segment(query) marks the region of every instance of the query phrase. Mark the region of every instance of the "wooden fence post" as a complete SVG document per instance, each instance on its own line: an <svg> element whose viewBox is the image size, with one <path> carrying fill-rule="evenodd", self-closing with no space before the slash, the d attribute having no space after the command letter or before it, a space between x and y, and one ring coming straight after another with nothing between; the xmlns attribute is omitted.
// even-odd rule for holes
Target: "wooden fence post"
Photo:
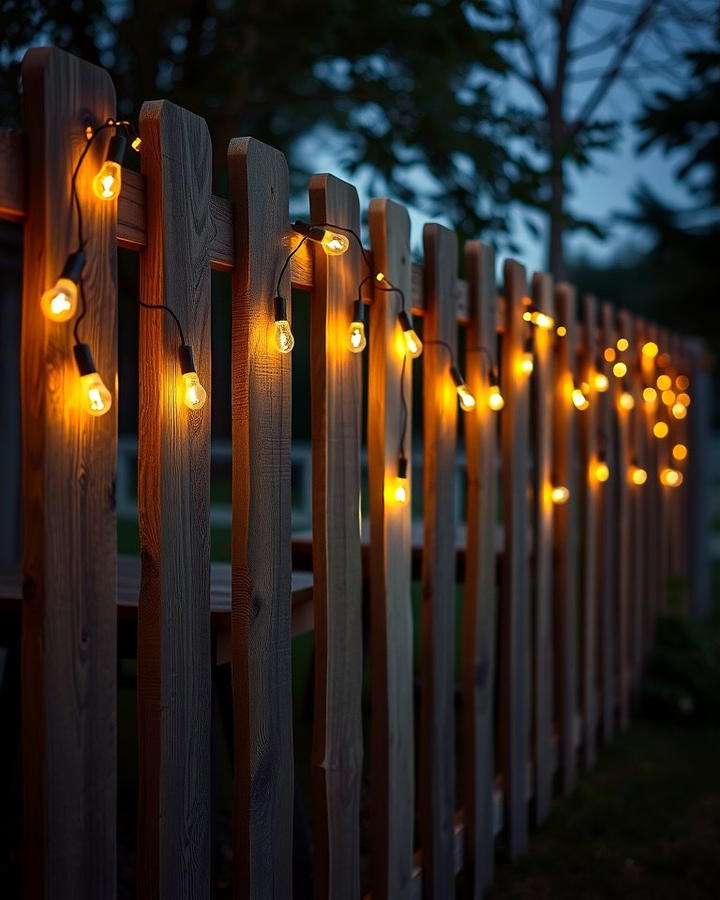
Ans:
<svg viewBox="0 0 720 900"><path fill-rule="evenodd" d="M477 410L467 418L465 434L467 466L467 530L462 652L463 684L463 775L465 839L465 884L467 897L480 900L494 879L494 683L495 661L497 496L498 492L497 415L488 405L488 391L491 366L497 364L495 261L493 248L476 241L465 244L465 275L467 280L469 322L466 335L466 377L477 402Z"/></svg>
<svg viewBox="0 0 720 900"><path fill-rule="evenodd" d="M402 306L398 294L376 290L370 318L370 350L368 392L372 400L368 408L368 454L372 543L370 549L371 587L371 828L371 876L373 896L381 900L403 898L410 894L413 863L414 795L412 624L411 603L411 454L412 361L405 355L401 330L396 317ZM374 266L404 292L407 312L411 308L411 287L410 223L406 209L390 200L374 199L370 203L369 220ZM394 499L393 488L400 453L408 460L408 502L401 504ZM401 376L405 359L404 391L405 409L401 397Z"/></svg>
<svg viewBox="0 0 720 900"><path fill-rule="evenodd" d="M576 457L577 418L589 410L577 410L571 399L576 379L576 300L574 287L560 283L556 289L558 319L567 329L566 337L556 343L555 366L554 468L554 484L564 486L570 491L567 501L555 508L554 584L555 604L556 715L558 724L562 792L567 795L574 787L577 769L576 730L578 691L577 589L578 511L579 477L575 469ZM588 477L586 472L581 472L579 478Z"/></svg>
<svg viewBox="0 0 720 900"><path fill-rule="evenodd" d="M314 886L316 898L351 898L360 896L360 796L363 751L361 711L362 673L362 581L359 513L361 417L362 407L362 356L348 348L348 330L361 276L361 250L353 239L342 257L328 256L321 244L314 244L314 280L310 308L312 432L313 556L313 601L315 644L315 695L312 761L314 816ZM326 222L352 229L358 235L361 221L356 188L330 175L314 175L310 183L311 222Z"/></svg>
<svg viewBox="0 0 720 900"><path fill-rule="evenodd" d="M631 560L630 603L632 622L631 681L633 694L636 700L640 692L645 646L645 612L647 604L648 587L646 577L647 534L645 525L646 521L647 481L640 486L632 481L631 467L636 466L647 471L646 435L643 392L642 349L644 341L644 333L642 321L634 317L632 324L634 336L633 351L629 364L629 380L635 403L631 416L629 452L629 458L619 472L620 477L625 480L629 494L630 512L630 556Z"/></svg>
<svg viewBox="0 0 720 900"><path fill-rule="evenodd" d="M688 412L688 446L689 452L688 479L689 529L688 533L691 613L696 618L704 618L711 613L712 597L710 571L710 504L709 499L712 403L712 365L705 343L700 340L688 341L690 390L692 404Z"/></svg>
<svg viewBox="0 0 720 900"><path fill-rule="evenodd" d="M534 342L534 365L532 387L532 425L535 438L533 499L534 537L534 716L535 766L534 790L536 823L541 825L550 811L554 772L553 721L553 636L552 632L553 574L553 505L548 485L552 484L553 454L553 425L554 389L553 350L554 332L527 324L527 329ZM532 277L532 296L534 308L554 319L553 281L550 275L537 272Z"/></svg>
<svg viewBox="0 0 720 900"><path fill-rule="evenodd" d="M502 479L504 526L504 559L501 588L500 619L500 742L510 856L515 859L526 850L528 838L528 757L530 744L530 637L529 566L528 530L529 526L529 381L520 376L519 366L527 326L523 320L526 292L525 269L513 260L506 260L504 268L506 320L502 346L502 391L506 400L502 421Z"/></svg>
<svg viewBox="0 0 720 900"><path fill-rule="evenodd" d="M594 297L587 296L583 298L582 321L582 355L580 365L580 380L590 386L590 404L580 417L580 486L582 517L581 575L581 643L582 661L581 665L584 761L588 768L595 764L597 753L598 695L598 569L597 552L600 500L608 486L589 476L592 466L598 461L601 449L598 432L598 407L602 391L597 391L595 375L608 377L608 368L597 340L597 305Z"/></svg>
<svg viewBox="0 0 720 900"><path fill-rule="evenodd" d="M626 475L630 460L632 410L624 407L628 395L633 396L631 390L634 361L632 356L634 340L631 316L625 310L618 313L618 340L626 340L629 344L628 349L618 353L618 357L627 367L627 375L614 380L613 400L617 422L617 454L612 473L616 492L617 510L615 533L617 544L617 600L618 618L617 641L617 670L619 704L619 726L622 731L629 726L629 709L631 601L632 541L630 497Z"/></svg>
<svg viewBox="0 0 720 900"><path fill-rule="evenodd" d="M114 898L116 891L116 531L114 488L117 440L116 402L105 416L89 416L83 408L78 373L73 356L73 323L50 323L40 311L40 296L57 280L69 254L78 248L76 212L72 205L71 176L86 143L85 124L96 125L115 115L115 92L108 73L52 47L29 49L22 64L23 102L28 151L28 214L25 226L21 366L23 554L22 666L25 892L26 898ZM90 183L100 167L107 141L99 136L89 151L77 178L78 199L83 212L86 263L82 275L88 307L79 329L79 340L88 343L104 382L115 399L117 352L116 203L97 200Z"/></svg>
<svg viewBox="0 0 720 900"><path fill-rule="evenodd" d="M422 580L421 650L422 682L419 757L420 766L419 797L423 897L447 898L454 894L455 740L454 692L456 581L455 577L456 533L455 487L457 414L458 398L449 368L457 358L457 319L455 297L457 262L457 240L455 232L436 224L426 224L423 231L424 257L425 348L423 363L423 510L424 530Z"/></svg>
<svg viewBox="0 0 720 900"><path fill-rule="evenodd" d="M210 897L210 713L211 691L209 489L210 465L210 403L199 409L187 408L178 347L191 344L200 383L210 391L210 245L211 145L205 120L164 100L145 103L141 109L142 167L147 183L147 248L140 259L140 298L144 304L166 304L177 315L184 334L181 339L176 322L165 311L141 308L139 352L138 498L142 572L138 618L138 694L140 795L138 845L138 894L142 897Z"/></svg>
<svg viewBox="0 0 720 900"><path fill-rule="evenodd" d="M250 137L231 140L228 153L230 192L234 213L236 267L233 276L232 416L233 420L232 649L234 720L234 840L235 898L284 900L292 896L292 840L294 780L291 657L291 496L290 492L291 358L275 349L273 305L280 270L288 252L288 169L284 155ZM290 303L290 274L287 270L279 285L280 294Z"/></svg>

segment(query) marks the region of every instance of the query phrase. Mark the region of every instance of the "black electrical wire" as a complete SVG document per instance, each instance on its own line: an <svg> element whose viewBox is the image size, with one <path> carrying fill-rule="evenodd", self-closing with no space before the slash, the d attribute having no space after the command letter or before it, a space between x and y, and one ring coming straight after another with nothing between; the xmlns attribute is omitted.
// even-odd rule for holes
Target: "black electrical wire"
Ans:
<svg viewBox="0 0 720 900"><path fill-rule="evenodd" d="M277 282L275 294L276 296L280 296L280 288L283 276L292 258L300 249L308 239L307 237L303 237L296 246L289 254L286 258L280 271Z"/></svg>
<svg viewBox="0 0 720 900"><path fill-rule="evenodd" d="M174 320L179 332L181 343L182 346L186 345L186 342L183 329L180 321L178 317L175 313L169 306L161 304L150 304L138 299L138 303L141 307L153 310L161 310L167 312Z"/></svg>

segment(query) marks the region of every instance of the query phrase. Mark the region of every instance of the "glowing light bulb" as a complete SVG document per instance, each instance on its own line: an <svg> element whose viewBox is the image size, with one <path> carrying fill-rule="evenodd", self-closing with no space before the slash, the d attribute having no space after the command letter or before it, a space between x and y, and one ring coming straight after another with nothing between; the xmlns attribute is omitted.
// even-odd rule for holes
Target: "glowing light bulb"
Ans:
<svg viewBox="0 0 720 900"><path fill-rule="evenodd" d="M287 306L285 298L277 296L274 301L274 340L276 348L280 353L287 354L291 352L295 343L287 315Z"/></svg>
<svg viewBox="0 0 720 900"><path fill-rule="evenodd" d="M595 480L601 483L607 482L610 476L610 470L608 465L603 459L599 459L594 465L592 469L592 474Z"/></svg>
<svg viewBox="0 0 720 900"><path fill-rule="evenodd" d="M461 408L465 411L471 411L475 409L476 405L476 399L468 387L460 371L456 365L452 364L450 368L450 373L456 388Z"/></svg>
<svg viewBox="0 0 720 900"><path fill-rule="evenodd" d="M639 486L645 484L647 480L647 471L643 468L633 463L629 468L628 473L630 482Z"/></svg>
<svg viewBox="0 0 720 900"><path fill-rule="evenodd" d="M408 503L409 495L408 468L408 461L406 457L400 456L398 460L397 474L392 485L392 496L395 502L400 505Z"/></svg>
<svg viewBox="0 0 720 900"><path fill-rule="evenodd" d="M105 385L95 366L89 346L85 344L75 344L73 350L83 392L83 404L86 412L93 416L98 417L108 412L112 405L112 395Z"/></svg>
<svg viewBox="0 0 720 900"><path fill-rule="evenodd" d="M487 401L490 409L494 411L499 411L503 409L504 405L504 399L498 385L491 385L489 389Z"/></svg>
<svg viewBox="0 0 720 900"><path fill-rule="evenodd" d="M180 365L184 386L184 395L183 399L186 406L192 410L197 410L203 407L207 398L207 394L198 377L194 361L192 347L189 345L182 345L179 349L179 357Z"/></svg>
<svg viewBox="0 0 720 900"><path fill-rule="evenodd" d="M657 379L656 383L658 390L663 391L670 389L672 384L671 378L665 374L661 374Z"/></svg>
<svg viewBox="0 0 720 900"><path fill-rule="evenodd" d="M668 487L676 487L683 483L683 476L680 471L666 466L665 468L661 469L659 477L662 484Z"/></svg>
<svg viewBox="0 0 720 900"><path fill-rule="evenodd" d="M670 390L664 390L661 396L662 402L666 405L671 406L675 403L676 395L674 391Z"/></svg>
<svg viewBox="0 0 720 900"><path fill-rule="evenodd" d="M656 362L657 366L661 368L667 367L671 362L671 356L667 353L663 352L658 355Z"/></svg>
<svg viewBox="0 0 720 900"><path fill-rule="evenodd" d="M40 304L43 313L49 320L60 323L71 319L76 313L78 297L78 288L85 259L83 252L79 251L68 256L61 273L54 285L43 293Z"/></svg>
<svg viewBox="0 0 720 900"><path fill-rule="evenodd" d="M571 398L574 405L578 410L584 410L588 408L589 402L582 390L580 388L574 387L571 394Z"/></svg>
<svg viewBox="0 0 720 900"><path fill-rule="evenodd" d="M687 408L683 404L679 403L675 403L671 409L672 414L676 419L680 420L685 418L687 414Z"/></svg>
<svg viewBox="0 0 720 900"><path fill-rule="evenodd" d="M349 248L350 244L349 240L345 235L336 233L329 231L325 231L321 243L326 253L331 256L343 255Z"/></svg>
<svg viewBox="0 0 720 900"><path fill-rule="evenodd" d="M629 346L629 342L626 338L622 337L617 340L616 345L617 349L622 352L627 350Z"/></svg>
<svg viewBox="0 0 720 900"><path fill-rule="evenodd" d="M352 353L359 353L364 350L367 344L367 340L365 331L364 310L362 300L358 299L353 303L353 320L350 324L348 331L348 347Z"/></svg>
<svg viewBox="0 0 720 900"><path fill-rule="evenodd" d="M119 195L121 188L121 166L117 163L110 161L106 161L100 170L95 176L92 183L94 193L99 199L111 200L115 198Z"/></svg>
<svg viewBox="0 0 720 900"><path fill-rule="evenodd" d="M646 387L643 391L643 398L647 404L654 404L657 399L657 394L656 390L652 387Z"/></svg>
<svg viewBox="0 0 720 900"><path fill-rule="evenodd" d="M548 330L554 328L554 320L551 316L536 310L531 310L529 313L529 319L525 317L528 315L528 311L522 315L524 319L533 323L536 327Z"/></svg>
<svg viewBox="0 0 720 900"><path fill-rule="evenodd" d="M649 341L644 343L642 347L642 354L646 356L651 359L656 357L659 351L658 345L654 341Z"/></svg>
<svg viewBox="0 0 720 900"><path fill-rule="evenodd" d="M604 350L604 357L607 362L613 362L616 357L616 353L614 348L609 347Z"/></svg>
<svg viewBox="0 0 720 900"><path fill-rule="evenodd" d="M551 496L552 502L556 505L562 505L566 503L570 496L570 492L568 488L564 486L554 486L551 491Z"/></svg>
<svg viewBox="0 0 720 900"><path fill-rule="evenodd" d="M533 356L531 352L526 351L520 356L519 367L521 372L527 375L533 374L534 365Z"/></svg>
<svg viewBox="0 0 720 900"><path fill-rule="evenodd" d="M616 377L621 378L625 376L627 372L627 367L625 363L621 361L619 361L614 364L613 369L613 373Z"/></svg>
<svg viewBox="0 0 720 900"><path fill-rule="evenodd" d="M666 437L669 431L669 427L667 423L663 421L659 421L654 424L653 429L653 433L656 438L661 439Z"/></svg>
<svg viewBox="0 0 720 900"><path fill-rule="evenodd" d="M595 372L593 379L593 383L595 388L598 392L604 392L608 390L609 384L609 380L605 374L601 372Z"/></svg>
<svg viewBox="0 0 720 900"><path fill-rule="evenodd" d="M689 407L691 403L690 395L684 392L682 392L677 395L677 402L684 406Z"/></svg>
<svg viewBox="0 0 720 900"><path fill-rule="evenodd" d="M421 341L412 327L412 322L407 312L403 310L398 313L398 321L403 333L403 338L407 354L412 358L417 358L422 354L423 346Z"/></svg>
<svg viewBox="0 0 720 900"><path fill-rule="evenodd" d="M620 408L624 410L632 410L635 405L634 397L631 393L627 391L623 391L620 395L618 399L618 403Z"/></svg>
<svg viewBox="0 0 720 900"><path fill-rule="evenodd" d="M556 330L556 332L557 336L562 337L566 336L567 334L567 328L563 325L559 325Z"/></svg>
<svg viewBox="0 0 720 900"><path fill-rule="evenodd" d="M141 137L137 136L132 140L131 145L132 149L139 153L142 142Z"/></svg>
<svg viewBox="0 0 720 900"><path fill-rule="evenodd" d="M686 446L682 443L678 443L673 446L672 451L673 458L678 461L682 461L687 457L688 451Z"/></svg>
<svg viewBox="0 0 720 900"><path fill-rule="evenodd" d="M682 392L686 391L689 387L690 382L689 378L685 375L681 375L676 376L675 384L678 390Z"/></svg>

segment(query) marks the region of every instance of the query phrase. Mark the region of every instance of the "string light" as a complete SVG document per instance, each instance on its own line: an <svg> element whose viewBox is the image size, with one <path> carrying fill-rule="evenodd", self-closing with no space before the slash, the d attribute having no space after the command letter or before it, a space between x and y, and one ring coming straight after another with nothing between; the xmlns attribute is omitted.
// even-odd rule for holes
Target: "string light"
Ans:
<svg viewBox="0 0 720 900"><path fill-rule="evenodd" d="M597 459L591 464L591 475L597 482L602 483L607 482L610 476L610 470L605 458L605 452L600 452Z"/></svg>
<svg viewBox="0 0 720 900"><path fill-rule="evenodd" d="M468 387L466 382L457 366L453 363L450 368L450 373L456 388L461 408L465 411L471 411L475 409L476 405L476 399Z"/></svg>
<svg viewBox="0 0 720 900"><path fill-rule="evenodd" d="M683 480L683 475L679 470L669 467L665 467L660 470L659 477L661 482L664 486L671 487L676 487L682 484Z"/></svg>
<svg viewBox="0 0 720 900"><path fill-rule="evenodd" d="M690 380L686 375L681 374L676 377L675 383L678 391L684 392L689 388Z"/></svg>
<svg viewBox="0 0 720 900"><path fill-rule="evenodd" d="M691 403L691 399L688 393L682 392L677 395L677 402L684 406L689 407Z"/></svg>
<svg viewBox="0 0 720 900"><path fill-rule="evenodd" d="M79 250L69 255L57 280L53 286L44 292L41 298L41 308L44 314L49 320L60 323L68 320L74 316L76 312L78 299L78 289L85 260L83 251Z"/></svg>
<svg viewBox="0 0 720 900"><path fill-rule="evenodd" d="M656 381L657 388L662 392L671 388L672 382L671 378L665 374L661 374Z"/></svg>
<svg viewBox="0 0 720 900"><path fill-rule="evenodd" d="M676 403L671 407L671 412L674 418L680 420L685 418L687 414L687 408L681 403Z"/></svg>
<svg viewBox="0 0 720 900"><path fill-rule="evenodd" d="M363 301L359 298L354 301L352 319L348 331L348 347L352 353L359 353L363 351L367 345L367 341L365 329L365 311Z"/></svg>
<svg viewBox="0 0 720 900"><path fill-rule="evenodd" d="M547 330L554 328L554 319L550 316L540 311L532 309L528 309L523 314L524 321L531 323L537 327Z"/></svg>
<svg viewBox="0 0 720 900"><path fill-rule="evenodd" d="M312 225L302 221L297 221L292 223L291 227L295 232L316 243L320 243L327 255L333 256L342 255L349 249L350 243L349 238L344 234L334 231L329 230L319 225Z"/></svg>
<svg viewBox="0 0 720 900"><path fill-rule="evenodd" d="M644 343L641 349L642 354L647 357L651 359L655 358L659 351L658 345L653 341L649 341Z"/></svg>
<svg viewBox="0 0 720 900"><path fill-rule="evenodd" d="M292 351L295 342L287 315L287 304L284 297L279 295L274 298L274 340L277 350L281 353L288 354Z"/></svg>
<svg viewBox="0 0 720 900"><path fill-rule="evenodd" d="M556 333L558 337L563 337L567 335L567 330L566 326L562 325L558 325L560 326L557 326Z"/></svg>
<svg viewBox="0 0 720 900"><path fill-rule="evenodd" d="M194 362L192 346L184 344L179 347L179 356L181 371L185 389L184 396L184 402L187 407L192 410L197 410L202 408L205 404L208 395L199 380Z"/></svg>
<svg viewBox="0 0 720 900"><path fill-rule="evenodd" d="M602 371L596 370L593 376L593 383L595 390L602 393L607 391L609 387L609 380L605 374Z"/></svg>
<svg viewBox="0 0 720 900"><path fill-rule="evenodd" d="M627 350L629 346L629 342L627 338L622 337L617 340L616 345L617 349L622 352Z"/></svg>
<svg viewBox="0 0 720 900"><path fill-rule="evenodd" d="M610 347L605 349L603 354L606 361L609 362L613 362L616 358L616 352L614 348Z"/></svg>
<svg viewBox="0 0 720 900"><path fill-rule="evenodd" d="M558 485L552 487L551 494L552 502L556 505L564 505L568 500L570 496L570 491L566 486Z"/></svg>
<svg viewBox="0 0 720 900"><path fill-rule="evenodd" d="M417 358L422 354L423 346L422 342L414 330L411 318L405 310L401 309L397 317L399 323L402 331L407 354L412 358Z"/></svg>
<svg viewBox="0 0 720 900"><path fill-rule="evenodd" d="M623 361L619 361L614 364L613 369L613 374L618 378L624 377L627 373L627 366Z"/></svg>
<svg viewBox="0 0 720 900"><path fill-rule="evenodd" d="M647 471L638 465L633 461L630 466L628 472L630 482L638 487L646 483L647 479Z"/></svg>
<svg viewBox="0 0 720 900"><path fill-rule="evenodd" d="M628 411L632 410L636 404L632 393L624 389L620 394L618 400L618 404L621 409Z"/></svg>
<svg viewBox="0 0 720 900"><path fill-rule="evenodd" d="M127 143L126 137L122 134L116 133L110 140L105 161L100 169L93 179L92 185L94 193L99 199L108 200L115 199L121 191L122 175L122 164Z"/></svg>
<svg viewBox="0 0 720 900"><path fill-rule="evenodd" d="M487 402L490 409L497 412L503 409L504 405L504 399L499 384L499 378L497 369L494 365L489 372L489 386Z"/></svg>
<svg viewBox="0 0 720 900"><path fill-rule="evenodd" d="M643 391L643 398L647 404L654 404L657 399L657 391L652 387L646 387Z"/></svg>
<svg viewBox="0 0 720 900"><path fill-rule="evenodd" d="M656 438L661 439L665 438L669 432L669 427L665 421L659 421L654 424L653 429L653 433Z"/></svg>
<svg viewBox="0 0 720 900"><path fill-rule="evenodd" d="M400 455L397 462L397 473L394 479L392 489L392 495L395 502L401 505L405 505L408 501L409 495L408 468L408 461L407 457Z"/></svg>
<svg viewBox="0 0 720 900"><path fill-rule="evenodd" d="M85 343L76 343L73 347L74 356L84 396L84 407L89 414L96 417L106 414L112 406L112 397L96 368L89 345Z"/></svg>
<svg viewBox="0 0 720 900"><path fill-rule="evenodd" d="M665 368L670 365L671 361L671 357L667 352L663 352L658 355L656 362L657 366L661 368Z"/></svg>
<svg viewBox="0 0 720 900"><path fill-rule="evenodd" d="M519 361L519 365L520 371L526 375L531 375L534 369L533 344L532 335L528 335L525 339L523 347L523 351Z"/></svg>
<svg viewBox="0 0 720 900"><path fill-rule="evenodd" d="M687 457L688 453L687 447L683 443L678 443L673 446L672 451L672 455L675 460L680 461L684 460Z"/></svg>
<svg viewBox="0 0 720 900"><path fill-rule="evenodd" d="M581 388L574 386L571 393L571 399L575 407L579 410L586 410L589 406L589 402L585 394Z"/></svg>

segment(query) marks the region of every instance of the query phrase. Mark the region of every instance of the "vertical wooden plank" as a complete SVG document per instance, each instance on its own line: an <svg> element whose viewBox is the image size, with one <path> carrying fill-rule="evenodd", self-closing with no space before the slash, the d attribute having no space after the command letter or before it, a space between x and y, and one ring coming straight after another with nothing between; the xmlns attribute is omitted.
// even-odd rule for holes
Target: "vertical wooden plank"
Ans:
<svg viewBox="0 0 720 900"><path fill-rule="evenodd" d="M500 740L509 846L511 857L516 858L526 850L528 838L528 755L530 743L530 660L529 550L528 543L529 513L529 381L520 377L519 366L526 328L523 316L526 285L524 268L513 260L506 260L504 267L506 319L502 343L502 390L506 401L502 421L502 484L505 540L501 589L500 624L500 701L501 705Z"/></svg>
<svg viewBox="0 0 720 900"><path fill-rule="evenodd" d="M690 606L692 615L700 619L710 614L712 606L712 594L710 572L710 511L709 492L713 397L712 362L704 342L698 338L687 342L689 361L690 392L692 404L688 412L688 460L687 471L688 483L689 525L688 533L690 585Z"/></svg>
<svg viewBox="0 0 720 900"><path fill-rule="evenodd" d="M645 436L647 452L646 458L648 478L646 485L646 554L645 567L647 590L645 617L646 654L653 642L654 626L660 590L660 575L659 556L661 551L660 540L660 485L658 477L660 453L667 438L660 439L655 436L653 429L661 414L662 405L659 398L643 402L645 417ZM657 367L657 357L642 355L642 385L656 389ZM644 341L658 342L657 328L650 324L646 324L644 330Z"/></svg>
<svg viewBox="0 0 720 900"><path fill-rule="evenodd" d="M616 655L616 537L616 506L615 491L606 488L602 491L600 505L600 525L598 541L600 656L600 679L602 687L602 735L605 742L612 739L615 727L616 683L615 673ZM615 469L616 410L612 385L615 377L610 375L611 389L599 398L598 426L601 440L606 450L607 461L611 472ZM614 307L604 302L600 309L600 337L602 350L615 350L616 339ZM612 371L612 362L609 367Z"/></svg>
<svg viewBox="0 0 720 900"><path fill-rule="evenodd" d="M444 898L454 895L455 741L454 690L455 647L455 558L456 526L455 497L457 408L459 399L449 369L457 354L457 326L455 296L457 272L457 240L455 232L436 224L426 224L423 231L424 257L425 347L423 363L423 503L424 533L421 628L422 642L422 689L419 756L419 802L423 897Z"/></svg>
<svg viewBox="0 0 720 900"><path fill-rule="evenodd" d="M40 295L56 281L69 253L77 248L77 221L71 198L71 175L85 144L85 117L99 124L115 114L115 91L107 72L53 48L35 48L27 52L22 64L23 102L30 171L27 220L25 225L21 365L23 562L22 671L24 808L23 829L26 852L25 897L113 898L116 891L116 530L114 490L117 440L116 403L105 416L93 417L84 412L78 374L73 357L73 323L51 324L40 311ZM78 337L90 345L98 369L115 399L117 344L116 204L97 201L90 184L101 163L107 141L97 138L76 179L84 221L86 264L82 275L89 306Z"/></svg>
<svg viewBox="0 0 720 900"><path fill-rule="evenodd" d="M490 409L487 401L491 365L497 365L495 259L492 247L470 240L465 246L465 275L468 286L469 321L466 334L466 377L477 402L476 412L468 416L465 423L467 471L467 529L462 652L463 708L463 803L465 828L464 879L467 897L480 900L494 878L494 681L495 659L497 494L497 414Z"/></svg>
<svg viewBox="0 0 720 900"><path fill-rule="evenodd" d="M580 603L581 625L581 666L583 726L583 753L585 765L590 768L595 763L597 754L598 697L597 691L598 669L598 585L597 549L601 495L609 486L590 476L591 468L598 460L601 452L608 452L601 445L598 434L599 402L602 391L597 391L595 375L609 377L610 368L602 356L602 350L597 341L597 305L594 297L585 296L582 305L582 350L580 360L580 380L590 385L590 405L579 418L580 451L581 551L581 598Z"/></svg>
<svg viewBox="0 0 720 900"><path fill-rule="evenodd" d="M566 486L569 491L568 501L555 507L554 577L555 613L555 658L556 666L555 689L556 713L559 737L561 785L564 795L574 788L577 767L575 734L578 699L577 577L579 490L579 479L575 467L577 456L577 418L589 410L577 410L570 399L577 376L576 365L577 330L575 289L567 284L558 284L556 288L558 319L567 329L566 337L556 343L555 364L555 394L556 398L553 439L554 465L553 484Z"/></svg>
<svg viewBox="0 0 720 900"><path fill-rule="evenodd" d="M548 485L552 484L553 454L553 410L554 406L553 331L528 325L527 329L534 342L534 358L532 409L532 425L534 444L533 518L535 575L534 596L534 662L535 820L538 825L545 820L550 810L554 769L553 724L553 638L552 630L553 576L553 505ZM533 307L555 319L552 276L542 273L534 273L532 283Z"/></svg>
<svg viewBox="0 0 720 900"><path fill-rule="evenodd" d="M3 351L0 357L0 381L3 385L4 400L0 412L0 433L4 435L0 450L0 469L4 474L3 498L0 504L0 563L16 562L20 558L21 534L20 423L20 347L21 337L23 248L21 227L3 221L0 225L0 333L3 337Z"/></svg>
<svg viewBox="0 0 720 900"><path fill-rule="evenodd" d="M186 407L178 350L183 341L174 320L164 311L141 308L139 346L138 500L142 572L138 618L138 703L140 786L138 849L138 894L143 897L210 897L210 718L211 684L209 526L210 404L194 411ZM140 297L145 304L165 304L176 314L184 332L184 342L192 346L200 382L210 389L210 268L208 246L210 238L211 144L205 120L164 100L144 103L140 116L140 132L143 139L142 169L146 179L148 245L140 260Z"/></svg>
<svg viewBox="0 0 720 900"><path fill-rule="evenodd" d="M233 275L232 356L233 529L232 538L232 652L234 720L234 897L286 899L292 895L293 758L290 601L291 589L291 498L290 493L291 359L275 349L273 303L278 275L289 250L288 217L288 168L283 154L251 138L232 139L228 153L230 196L233 201L236 265ZM279 287L283 297L290 300L290 279L287 271Z"/></svg>
<svg viewBox="0 0 720 900"><path fill-rule="evenodd" d="M642 347L645 341L643 322L633 316L632 327L634 336L629 363L629 379L636 404L630 415L630 435L629 458L624 469L621 464L619 475L626 483L629 495L630 513L630 557L631 563L630 590L630 605L632 622L631 675L632 692L636 700L640 692L645 643L645 612L647 595L646 572L647 545L645 524L647 520L646 506L647 494L647 481L642 485L634 484L631 478L631 466L637 466L647 471L646 434L643 393Z"/></svg>
<svg viewBox="0 0 720 900"><path fill-rule="evenodd" d="M360 896L360 795L363 752L361 710L362 672L362 580L359 527L360 453L362 396L362 356L348 348L348 331L361 274L360 249L354 240L342 257L328 256L320 244L314 244L314 284L311 296L311 356L313 544L313 600L315 647L315 695L312 762L315 897L321 898ZM330 222L360 232L359 202L355 188L331 175L314 175L310 182L310 206L312 222Z"/></svg>
<svg viewBox="0 0 720 900"><path fill-rule="evenodd" d="M633 410L625 409L622 397L631 393L634 362L632 355L634 340L631 315L623 310L618 313L618 336L630 342L628 350L618 353L618 357L628 368L627 374L622 378L614 378L614 397L617 421L617 447L615 487L617 502L617 514L615 532L617 543L617 670L619 706L619 727L624 731L629 725L630 638L631 620L632 548L631 515L628 479L620 476L625 474L630 464L631 418Z"/></svg>
<svg viewBox="0 0 720 900"><path fill-rule="evenodd" d="M412 686L412 625L410 583L411 541L411 506L395 502L392 491L400 451L411 461L412 360L406 357L404 385L405 410L401 398L401 375L405 356L402 334L396 317L402 305L399 294L376 290L370 318L369 402L368 409L368 458L370 489L371 542L370 549L371 589L371 699L372 712L370 780L371 790L371 878L373 895L381 899L408 897L411 889L414 815L413 695ZM373 199L368 212L374 265L404 292L406 309L410 310L411 288L410 222L406 209L390 200Z"/></svg>

